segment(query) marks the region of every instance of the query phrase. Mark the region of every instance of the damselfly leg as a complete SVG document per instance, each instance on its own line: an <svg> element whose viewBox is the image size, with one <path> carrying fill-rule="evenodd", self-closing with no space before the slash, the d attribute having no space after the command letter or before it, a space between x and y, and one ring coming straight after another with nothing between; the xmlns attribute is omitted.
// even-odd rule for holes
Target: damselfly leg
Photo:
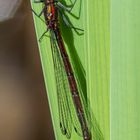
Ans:
<svg viewBox="0 0 140 140"><path fill-rule="evenodd" d="M34 14L42 21L45 23L45 22L41 17L42 14L44 10L44 7L43 10L38 14L32 9L31 9Z"/></svg>
<svg viewBox="0 0 140 140"><path fill-rule="evenodd" d="M69 13L71 13L71 12L75 5L77 1L78 0L76 0L70 5L66 5L58 1L57 3L57 7L58 6Z"/></svg>
<svg viewBox="0 0 140 140"><path fill-rule="evenodd" d="M39 39L39 42L41 42L44 36L50 37L45 34L48 32L48 28L41 36Z"/></svg>
<svg viewBox="0 0 140 140"><path fill-rule="evenodd" d="M60 11L59 12L62 18L64 25L68 27L69 28L74 29L75 32L79 35L83 35L84 30L77 27L74 27L71 22L70 22L65 14Z"/></svg>

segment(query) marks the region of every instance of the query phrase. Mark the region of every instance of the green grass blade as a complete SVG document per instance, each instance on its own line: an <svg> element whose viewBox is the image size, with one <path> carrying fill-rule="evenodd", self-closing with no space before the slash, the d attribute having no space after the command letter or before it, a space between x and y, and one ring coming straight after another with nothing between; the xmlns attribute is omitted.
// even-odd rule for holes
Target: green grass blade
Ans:
<svg viewBox="0 0 140 140"><path fill-rule="evenodd" d="M63 37L66 45L67 50L75 72L82 91L86 94L84 94L85 99L90 101L90 108L93 113L93 117L92 121L93 125L92 134L95 140L102 140L102 138L99 138L100 132L102 133L105 140L109 140L109 76L110 72L109 67L110 63L109 56L110 51L109 38L109 0L100 1L96 0L93 2L92 0L86 1L79 0L76 4L72 12L78 16L79 15L79 11L81 8L80 17L78 20L70 15L67 15L69 19L74 26L85 30L83 35L77 35L77 33L70 29L69 29L62 24L61 28ZM38 44L39 48L42 65L46 86L49 102L56 140L67 140L67 138L61 134L61 131L59 125L59 116L57 104L56 86L55 82L53 62L49 38L44 37L41 43ZM46 26L38 17L34 16L35 25L37 36L38 40L42 34L46 30ZM31 2L33 8L38 14L42 9L42 4L35 4ZM73 130L72 140L82 140L83 138L78 136Z"/></svg>
<svg viewBox="0 0 140 140"><path fill-rule="evenodd" d="M139 110L140 103L140 90L139 86L140 82L140 36L139 38L140 32L140 20L139 16L140 10L140 0L112 0L111 11L112 14L111 19L111 140L140 140L140 108Z"/></svg>
<svg viewBox="0 0 140 140"><path fill-rule="evenodd" d="M51 113L53 125L54 127L55 136L56 140L67 140L66 136L63 136L61 132L59 124L60 124L59 119L58 107L57 100L56 88L54 72L53 61L52 56L50 43L50 39L46 37L44 37L40 44L39 41L38 43L41 60L46 86L48 97ZM76 71L78 69L77 65L81 65L83 64L78 64L76 65L74 61L77 56L78 56L78 60L77 58L76 61L79 62L79 57L83 57L84 53L83 49L80 49L83 51L77 53L77 51L78 47L76 48L75 46L79 46L75 44L78 44L78 42L81 48L85 46L81 45L83 44L83 38L82 41L79 41L83 36L76 36L78 35L74 32L71 32L71 30L63 29L65 28L63 25L62 29L65 42L67 48L67 44L70 44L70 49L69 47L68 51L71 57L71 60ZM45 23L41 21L38 17L34 15L35 27L38 41L42 34L46 29L46 27ZM40 13L40 12L42 9L42 4L36 4L31 1L32 7L36 13ZM73 131L71 139L82 140L82 137L80 137ZM83 28L80 21L76 22L75 20L78 20L73 18L72 21L76 23L75 26ZM77 39L78 41L76 42L73 41ZM73 53L71 55L71 50ZM84 60L82 63L84 64ZM81 27L80 26L81 24Z"/></svg>
<svg viewBox="0 0 140 140"><path fill-rule="evenodd" d="M88 0L87 5L86 3L87 8L85 12L86 16L86 21L85 25L86 29L85 31L86 37L85 35L86 40L87 54L86 53L87 63L86 71L87 75L87 84L88 94L90 101L91 110L93 111L94 115L99 126L99 128L102 133L105 140L109 140L110 138L110 109L109 105L110 101L109 102L110 94L110 23L109 25L110 19L110 10L109 12L110 6L110 1L108 0ZM94 131L91 135L95 135Z"/></svg>

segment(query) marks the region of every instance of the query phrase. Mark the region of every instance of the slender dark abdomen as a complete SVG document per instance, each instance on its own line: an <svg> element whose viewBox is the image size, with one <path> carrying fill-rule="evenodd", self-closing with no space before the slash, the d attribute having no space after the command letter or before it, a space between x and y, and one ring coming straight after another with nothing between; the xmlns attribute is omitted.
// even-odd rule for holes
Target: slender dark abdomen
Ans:
<svg viewBox="0 0 140 140"><path fill-rule="evenodd" d="M58 45L63 61L66 72L68 78L69 84L73 99L73 103L74 102L78 117L79 121L81 125L82 133L83 131L84 140L90 140L90 135L88 131L89 131L87 126L82 105L79 95L77 85L73 72L72 67L70 63L68 55L64 46L64 45L60 32L59 28L55 29L54 31L57 41Z"/></svg>

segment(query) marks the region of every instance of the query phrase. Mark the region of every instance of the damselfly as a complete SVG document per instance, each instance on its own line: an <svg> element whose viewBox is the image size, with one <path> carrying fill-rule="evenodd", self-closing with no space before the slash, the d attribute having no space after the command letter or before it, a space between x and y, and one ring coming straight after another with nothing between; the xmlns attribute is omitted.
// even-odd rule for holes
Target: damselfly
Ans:
<svg viewBox="0 0 140 140"><path fill-rule="evenodd" d="M41 37L42 38L49 30L50 34L50 37L52 52L54 63L55 74L56 80L57 89L58 103L59 113L60 123L60 127L62 131L63 134L67 136L67 138L71 138L72 128L72 124L77 134L82 136L84 140L90 140L91 136L88 125L88 119L87 119L83 103L81 96L82 92L78 87L78 82L75 75L66 50L64 44L61 34L59 24L59 15L61 15L66 25L76 30L82 30L72 26L71 24L67 22L65 17L61 10L65 10L68 12L72 11L58 1L54 0L41 0L39 1L33 1L37 3L42 2L44 5L43 9L40 14L36 14L36 13L37 12L33 11L39 18L42 14L44 14L45 20L47 26L47 30L45 31Z"/></svg>

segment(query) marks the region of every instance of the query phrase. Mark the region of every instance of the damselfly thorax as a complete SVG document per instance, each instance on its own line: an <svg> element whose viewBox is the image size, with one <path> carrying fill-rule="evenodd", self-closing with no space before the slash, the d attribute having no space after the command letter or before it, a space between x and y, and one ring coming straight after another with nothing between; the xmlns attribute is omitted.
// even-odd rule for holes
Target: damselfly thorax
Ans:
<svg viewBox="0 0 140 140"><path fill-rule="evenodd" d="M46 22L47 25L49 29L54 29L52 30L56 29L56 28L58 24L58 9L55 5L55 1L53 0L46 0L45 3L46 1L46 6L44 10L44 14Z"/></svg>

